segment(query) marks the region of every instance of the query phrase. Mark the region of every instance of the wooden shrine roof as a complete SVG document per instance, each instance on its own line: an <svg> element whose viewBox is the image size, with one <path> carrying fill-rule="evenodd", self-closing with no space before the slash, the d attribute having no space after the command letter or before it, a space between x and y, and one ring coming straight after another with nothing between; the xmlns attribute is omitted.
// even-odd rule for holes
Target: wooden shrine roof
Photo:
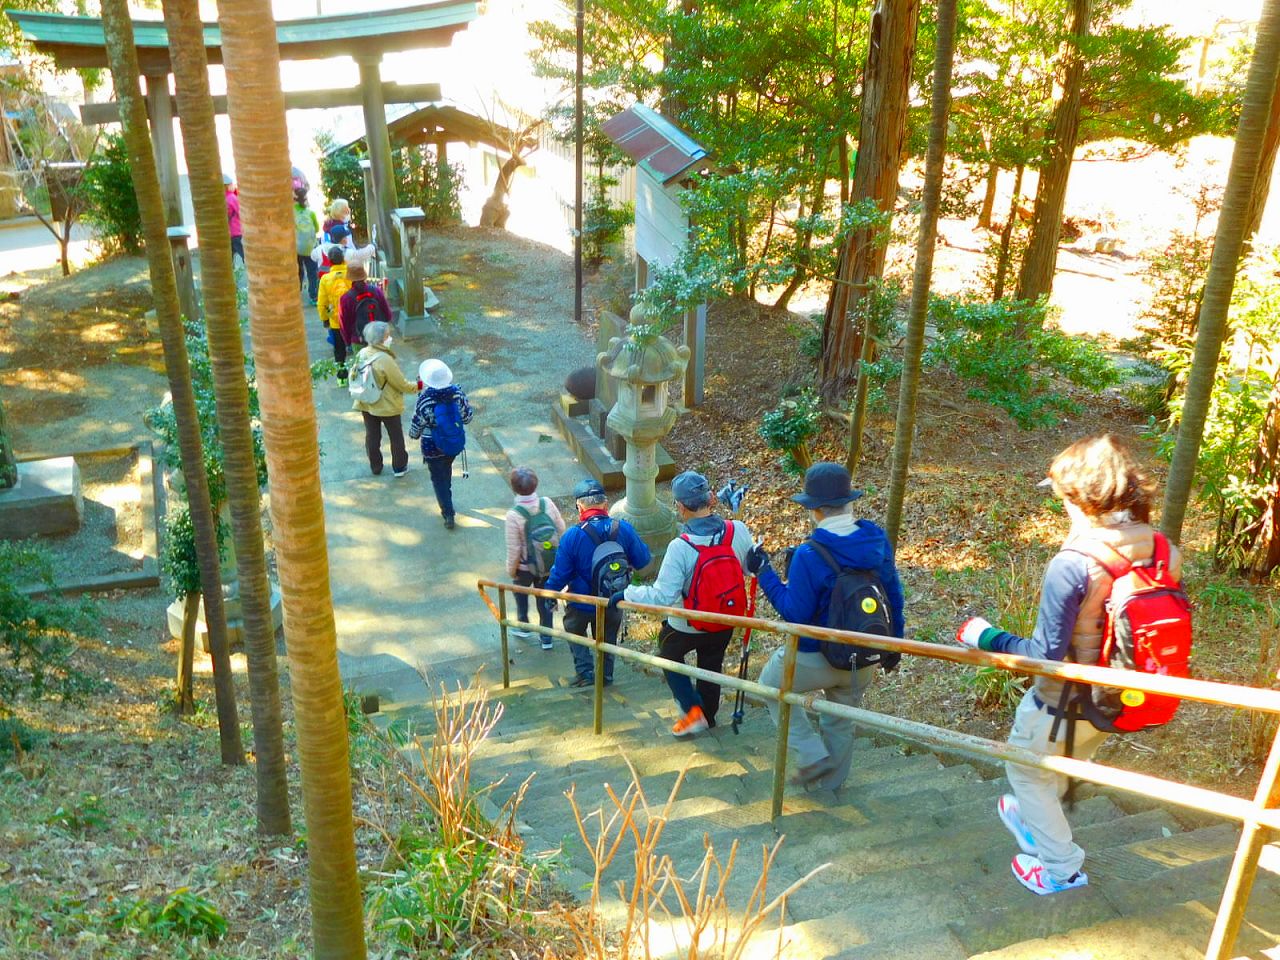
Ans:
<svg viewBox="0 0 1280 960"><path fill-rule="evenodd" d="M450 45L454 35L478 16L478 0L446 0L407 7L278 21L276 25L281 60L322 59L343 56L372 55ZM99 18L13 10L4 11L39 52L51 56L59 68L107 67L102 24ZM162 20L133 20L133 25L141 73L155 75L170 72L167 31ZM222 63L220 28L216 23L206 23L203 30L209 63Z"/></svg>
<svg viewBox="0 0 1280 960"><path fill-rule="evenodd" d="M387 122L388 135L393 145L406 145L433 144L442 139L451 142L482 143L505 153L511 152L518 134L504 126L450 104L431 104L416 108ZM364 141L363 135L353 141L338 145L334 149L348 148Z"/></svg>
<svg viewBox="0 0 1280 960"><path fill-rule="evenodd" d="M623 152L665 186L671 183L706 157L708 152L668 120L644 105L638 104L612 117L602 125L602 132Z"/></svg>

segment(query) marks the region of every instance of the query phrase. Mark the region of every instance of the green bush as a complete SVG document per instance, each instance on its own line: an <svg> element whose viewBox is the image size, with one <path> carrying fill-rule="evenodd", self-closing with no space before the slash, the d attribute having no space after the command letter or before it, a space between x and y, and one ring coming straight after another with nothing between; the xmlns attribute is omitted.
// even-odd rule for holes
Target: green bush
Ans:
<svg viewBox="0 0 1280 960"><path fill-rule="evenodd" d="M772 410L763 415L759 433L770 448L784 452L783 465L788 472L801 473L812 464L812 457L807 444L817 433L820 425L821 411L820 399L814 391L807 389L793 397L785 398Z"/></svg>
<svg viewBox="0 0 1280 960"><path fill-rule="evenodd" d="M131 169L123 135L117 133L107 135L89 161L81 186L85 204L84 220L96 230L98 241L106 253L136 253L141 250L142 223L132 180Z"/></svg>
<svg viewBox="0 0 1280 960"><path fill-rule="evenodd" d="M634 221L634 203L612 204L607 193L608 188L617 184L616 179L602 175L589 178L591 184L590 195L584 207L582 235L582 251L584 262L589 266L598 266L609 256L609 248L622 239L626 227Z"/></svg>
<svg viewBox="0 0 1280 960"><path fill-rule="evenodd" d="M72 703L102 688L102 683L73 666L77 635L92 636L100 618L96 607L87 600L71 602L57 596L52 563L47 553L32 543L0 541L0 717L11 715L13 704L19 699L57 699ZM40 598L24 593L22 587L39 586L48 591Z"/></svg>
<svg viewBox="0 0 1280 960"><path fill-rule="evenodd" d="M1053 425L1063 413L1078 413L1079 406L1056 387L1060 379L1098 391L1119 384L1122 375L1116 366L1096 345L1045 326L1045 304L1006 299L991 303L936 297L931 300L930 313L938 334L926 351L925 364L946 366L962 378L974 382L968 395L994 404L1007 412L1020 427L1029 429Z"/></svg>
<svg viewBox="0 0 1280 960"><path fill-rule="evenodd" d="M164 523L164 541L160 559L160 567L168 582L173 596L177 599L182 599L191 594L201 592L201 580L195 544L195 532L189 509L186 503L179 503L171 509ZM217 517L216 531L219 555L223 554L228 528L226 523Z"/></svg>
<svg viewBox="0 0 1280 960"><path fill-rule="evenodd" d="M339 148L331 133L322 132L315 137L315 145L321 154L319 165L320 171L321 189L328 202L340 197L349 201L353 222L358 230L368 228L367 211L365 203L363 174L359 162L364 156L364 150L349 148Z"/></svg>
<svg viewBox="0 0 1280 960"><path fill-rule="evenodd" d="M447 163L440 165L434 151L420 147L406 149L398 153L396 166L400 201L406 205L419 207L423 210L427 225L434 226L451 225L461 223L461 193L464 188L464 176L460 165Z"/></svg>
<svg viewBox="0 0 1280 960"><path fill-rule="evenodd" d="M185 887L172 892L162 903L141 900L122 903L112 916L111 921L122 929L159 937L187 940L198 939L215 942L225 936L229 927L228 922L211 900Z"/></svg>

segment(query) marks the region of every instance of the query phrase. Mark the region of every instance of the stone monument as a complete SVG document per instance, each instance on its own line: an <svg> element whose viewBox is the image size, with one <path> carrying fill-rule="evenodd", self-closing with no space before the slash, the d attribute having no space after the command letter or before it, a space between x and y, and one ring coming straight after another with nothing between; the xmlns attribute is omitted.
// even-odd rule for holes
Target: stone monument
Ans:
<svg viewBox="0 0 1280 960"><path fill-rule="evenodd" d="M656 484L659 474L657 451L659 440L669 432L677 417L677 411L668 404L668 384L683 375L691 352L685 345L677 347L660 334L652 339L616 338L610 342L610 349L598 356L598 363L614 382L617 398L607 416L607 426L626 440L624 467L626 495L610 509L611 515L625 519L632 524L653 553L653 563L642 575L647 575L656 570L668 544L676 536L677 524L674 512L656 498ZM631 311L632 324L644 323L644 309L638 305Z"/></svg>

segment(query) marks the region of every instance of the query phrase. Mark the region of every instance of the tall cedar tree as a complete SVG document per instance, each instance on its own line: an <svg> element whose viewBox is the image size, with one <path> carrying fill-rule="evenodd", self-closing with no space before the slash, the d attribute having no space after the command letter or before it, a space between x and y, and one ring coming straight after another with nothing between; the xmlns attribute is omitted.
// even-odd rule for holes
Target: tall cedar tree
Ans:
<svg viewBox="0 0 1280 960"><path fill-rule="evenodd" d="M229 764L243 764L244 759L229 657L215 519L211 505L173 263L169 253L166 216L154 159L146 109L140 90L140 79L132 26L126 0L102 0L102 16L106 51L116 92L142 220L158 326L163 346L165 366L178 432L183 478L192 519L213 669L222 761Z"/></svg>
<svg viewBox="0 0 1280 960"><path fill-rule="evenodd" d="M270 508L284 610L307 837L314 956L320 960L364 960L366 955L360 887L355 852L348 737L337 651L319 467L318 433L301 303L297 290L288 140L276 34L270 0L221 0L219 13L234 157L241 194L249 283L250 317L269 477Z"/></svg>

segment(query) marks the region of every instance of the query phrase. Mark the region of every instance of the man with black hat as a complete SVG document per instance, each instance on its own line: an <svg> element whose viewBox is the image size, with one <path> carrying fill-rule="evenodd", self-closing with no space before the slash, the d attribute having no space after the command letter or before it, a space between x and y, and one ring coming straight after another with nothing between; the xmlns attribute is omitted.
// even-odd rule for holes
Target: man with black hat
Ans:
<svg viewBox="0 0 1280 960"><path fill-rule="evenodd" d="M586 478L575 486L574 495L579 514L579 523L567 529L561 539L554 564L545 584L545 589L557 591L567 587L570 593L596 595L594 562L606 542L615 542L630 569L639 570L648 565L653 557L649 549L628 521L609 517L604 487L594 478ZM563 620L565 631L581 636L594 635L596 606L569 602ZM594 684L594 658L590 648L575 643L570 645L575 667L573 686L584 687ZM614 606L606 611L604 642L615 644L624 614ZM612 684L614 657L607 653L604 658L605 684Z"/></svg>
<svg viewBox="0 0 1280 960"><path fill-rule="evenodd" d="M839 569L871 571L878 575L889 604L892 636L902 637L904 598L891 547L883 530L869 520L853 518L850 506L863 492L851 489L850 473L840 464L820 461L806 471L803 492L791 498L809 511L816 528L809 538L795 549L785 585L774 571L762 546L753 548L747 565L784 621L827 627L833 588ZM817 733L805 711L792 711L787 747L798 768L792 782L827 789L837 788L846 780L852 759L854 724L850 719L821 714ZM829 663L817 640L799 637L793 692L822 691L829 701L857 707L877 665L842 670ZM759 682L774 687L781 687L785 648L777 649L763 670ZM886 655L879 665L889 670L897 663L898 655ZM769 700L768 707L776 725L780 706Z"/></svg>
<svg viewBox="0 0 1280 960"><path fill-rule="evenodd" d="M655 582L651 586L633 585L611 597L611 607L620 600L666 606L682 605L692 610L703 609L695 595L695 580L701 585L710 584L716 576L710 566L713 562L724 568L724 582L736 580L738 609L720 609L715 612L745 615L745 594L742 570L753 544L748 527L739 521L726 521L713 513L713 497L706 477L694 471L685 471L672 480L672 492L676 511L685 531L668 546ZM663 623L659 637L659 657L682 663L691 650L695 652L698 668L721 673L725 651L733 633L733 627L694 626L690 619L669 616ZM721 685L700 679L695 684L684 674L663 671L681 715L671 731L678 739L694 735L715 725ZM712 588L709 592L722 599L722 591Z"/></svg>

